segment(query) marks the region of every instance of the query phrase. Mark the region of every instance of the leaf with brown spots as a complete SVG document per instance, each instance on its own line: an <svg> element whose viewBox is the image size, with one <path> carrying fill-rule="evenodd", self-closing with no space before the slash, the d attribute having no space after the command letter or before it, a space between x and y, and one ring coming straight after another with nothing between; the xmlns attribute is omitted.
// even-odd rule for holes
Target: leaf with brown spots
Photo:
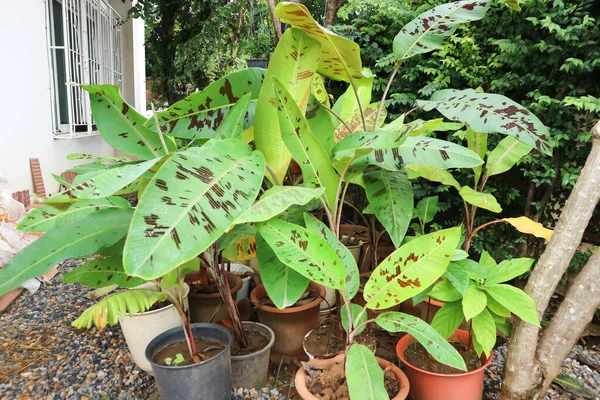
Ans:
<svg viewBox="0 0 600 400"><path fill-rule="evenodd" d="M334 134L336 143L338 142L352 133L362 131L364 130L361 117L360 110L355 110L354 114L347 121L347 126L344 124L339 124L335 130ZM364 109L364 114L367 125L367 131L370 132L379 127L375 127L375 121L379 103L372 103ZM387 116L387 112L384 107L382 111L379 125L381 125Z"/></svg>
<svg viewBox="0 0 600 400"><path fill-rule="evenodd" d="M291 154L287 149L281 137L280 127L277 123L278 108L272 83L275 76L280 81L289 94L288 102L297 104L299 110L304 116L311 91L312 81L320 59L320 44L299 29L288 29L281 38L271 58L263 86L258 99L254 128L254 136L256 148L264 154L267 163L275 173L279 182L283 182L283 178L287 171L291 158Z"/></svg>
<svg viewBox="0 0 600 400"><path fill-rule="evenodd" d="M96 288L106 287L112 285L117 285L128 288L132 288L141 285L147 281L139 278L132 277L126 274L123 268L121 253L108 258L96 258L89 261L70 271L63 276L63 281L67 283L76 283Z"/></svg>
<svg viewBox="0 0 600 400"><path fill-rule="evenodd" d="M146 160L159 157L165 154L159 135L143 125L147 120L122 99L116 86L106 85L88 85L81 87L89 92L90 104L94 121L100 134L107 143L116 149L123 152ZM176 147L171 141L165 141L169 151L174 151Z"/></svg>
<svg viewBox="0 0 600 400"><path fill-rule="evenodd" d="M334 145L334 128L331 114L325 108L315 97L311 95L307 107L305 115L309 128L314 134L328 154L331 154L331 151Z"/></svg>
<svg viewBox="0 0 600 400"><path fill-rule="evenodd" d="M124 267L127 274L153 280L196 256L214 243L253 202L258 194L265 173L264 158L260 152L250 152L246 143L237 139L211 140L201 147L192 148L175 154L165 162L152 179L140 199L134 214L124 251Z"/></svg>
<svg viewBox="0 0 600 400"><path fill-rule="evenodd" d="M343 263L335 251L325 240L303 227L274 218L266 222L257 223L256 227L265 240L281 262L307 278L324 286L336 289L343 289L345 280L345 269Z"/></svg>
<svg viewBox="0 0 600 400"><path fill-rule="evenodd" d="M248 68L233 72L212 83L200 92L195 93L172 105L165 111L158 113L159 124L165 134L175 137L191 139L196 138L212 138L224 119L238 101L245 95L249 94L250 102L248 109L244 116L243 125L245 129L253 124L257 100L265 75L265 70L257 68ZM157 129L152 118L146 122L146 126L153 131Z"/></svg>
<svg viewBox="0 0 600 400"><path fill-rule="evenodd" d="M491 1L485 0L467 0L443 4L433 8L423 13L403 27L394 39L393 48L393 53L397 60L404 60L416 55L426 53L442 47L445 39L454 33L459 24L467 22L480 20L485 14Z"/></svg>
<svg viewBox="0 0 600 400"><path fill-rule="evenodd" d="M385 309L396 305L416 295L427 288L443 275L459 242L461 232L459 227L456 227L421 236L405 244L390 255L374 270L364 289L364 297L369 309Z"/></svg>
<svg viewBox="0 0 600 400"><path fill-rule="evenodd" d="M127 315L135 315L149 310L153 304L159 301L165 301L167 298L167 294L158 291L150 290L134 289L116 293L103 299L99 302L85 310L72 324L75 328L86 329L94 325L99 329L116 324L119 320Z"/></svg>
<svg viewBox="0 0 600 400"><path fill-rule="evenodd" d="M463 90L445 89L433 94L429 101L418 101L418 105L427 111L436 109L446 117L454 121L459 121L471 127L474 131L482 133L500 133L512 136L521 142L537 149L547 155L552 155L552 146L550 142L550 135L547 127L532 113L524 107L502 95L485 93L481 93L471 89Z"/></svg>
<svg viewBox="0 0 600 400"><path fill-rule="evenodd" d="M363 77L355 82L356 86L356 93L352 85L347 88L344 94L339 97L335 103L332 109L343 120L349 123L354 123L353 119L357 119L359 124L359 130L364 131L362 120L356 94L358 93L358 98L366 114L368 106L371 101L372 87L374 76L368 69L363 70ZM334 126L337 128L343 125L337 117L333 119ZM373 121L370 125L374 125L374 115L377 111L377 107L369 112Z"/></svg>

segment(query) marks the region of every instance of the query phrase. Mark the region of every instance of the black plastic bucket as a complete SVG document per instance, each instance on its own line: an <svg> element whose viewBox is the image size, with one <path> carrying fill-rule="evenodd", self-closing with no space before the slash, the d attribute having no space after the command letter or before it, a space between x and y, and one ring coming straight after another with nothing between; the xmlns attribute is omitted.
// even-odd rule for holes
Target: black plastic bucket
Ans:
<svg viewBox="0 0 600 400"><path fill-rule="evenodd" d="M146 359L151 363L156 381L156 385L161 398L167 400L201 399L212 400L230 400L232 395L230 352L231 334L226 328L219 325L204 323L197 323L190 325L195 338L225 344L225 348L215 356L205 361L191 365L183 366L167 366L154 363L153 356L170 344L186 341L182 327L173 328L161 334L152 340L148 345L145 352Z"/></svg>

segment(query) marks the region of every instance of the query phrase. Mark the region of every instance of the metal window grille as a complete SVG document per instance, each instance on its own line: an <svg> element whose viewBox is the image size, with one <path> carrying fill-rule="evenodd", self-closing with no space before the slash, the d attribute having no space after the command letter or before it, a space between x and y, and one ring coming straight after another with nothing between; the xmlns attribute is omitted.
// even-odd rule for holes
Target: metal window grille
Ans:
<svg viewBox="0 0 600 400"><path fill-rule="evenodd" d="M51 87L53 115L53 130L56 138L69 138L95 135L96 129L91 113L88 93L75 84L111 84L122 88L122 47L121 30L123 22L118 13L104 0L47 0L49 21L48 38L53 85Z"/></svg>

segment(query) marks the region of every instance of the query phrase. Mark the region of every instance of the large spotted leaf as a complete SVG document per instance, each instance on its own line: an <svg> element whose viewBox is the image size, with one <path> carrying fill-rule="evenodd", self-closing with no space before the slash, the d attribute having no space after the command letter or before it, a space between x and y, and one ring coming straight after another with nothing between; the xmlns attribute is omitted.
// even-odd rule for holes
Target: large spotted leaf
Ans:
<svg viewBox="0 0 600 400"><path fill-rule="evenodd" d="M111 246L125 236L134 210L122 208L114 208L101 211L52 229L18 253L0 270L0 295L20 286L28 280L42 275L61 262L69 258L87 257L103 247Z"/></svg>
<svg viewBox="0 0 600 400"><path fill-rule="evenodd" d="M134 315L149 310L156 301L165 301L168 295L160 291L135 289L116 293L103 299L99 302L85 310L72 324L75 328L89 328L94 324L98 329L102 329L108 325L113 325L117 323L119 318L123 318L127 315Z"/></svg>
<svg viewBox="0 0 600 400"><path fill-rule="evenodd" d="M351 84L344 93L340 96L333 106L333 110L343 121L348 121L357 115L360 122L360 126L362 126L362 120L360 113L359 100L364 109L370 103L371 99L372 86L374 77L368 70L363 70L363 78L357 81L355 85L356 89L355 93L354 88ZM336 117L333 121L335 127L342 125L340 119Z"/></svg>
<svg viewBox="0 0 600 400"><path fill-rule="evenodd" d="M429 52L442 47L445 39L453 34L459 24L467 22L480 20L485 14L489 6L489 0L467 0L443 4L423 13L403 27L394 39L393 48L393 53L397 60L405 60L415 55Z"/></svg>
<svg viewBox="0 0 600 400"><path fill-rule="evenodd" d="M376 165L391 171L396 171L401 169L403 165L412 164L421 164L428 165L443 169L454 168L471 168L482 164L483 160L475 153L468 149L454 143L433 138L408 136L400 146L392 148L382 149L376 150L369 154L360 157L352 164L353 166L370 165Z"/></svg>
<svg viewBox="0 0 600 400"><path fill-rule="evenodd" d="M265 192L258 201L257 201L235 221L235 225L250 222L259 222L268 220L278 215L293 205L304 205L313 199L318 198L323 194L325 188L309 188L298 186L274 186Z"/></svg>
<svg viewBox="0 0 600 400"><path fill-rule="evenodd" d="M344 264L345 272L345 284L344 288L345 296L351 300L358 292L360 283L359 272L355 258L347 247L338 240L338 239L328 227L323 223L309 214L305 213L304 216L304 221L307 229L321 237L332 247Z"/></svg>
<svg viewBox="0 0 600 400"><path fill-rule="evenodd" d="M265 70L257 68L248 68L233 72L207 86L203 91L193 94L171 106L166 110L158 114L159 123L164 133L176 137L192 139L193 138L211 138L232 108L243 96L248 94L250 98L250 105L244 117L244 128L249 127L253 123L256 104L265 74ZM154 120L150 119L145 123L149 128L155 130Z"/></svg>
<svg viewBox="0 0 600 400"><path fill-rule="evenodd" d="M523 106L501 95L485 93L480 93L471 89L463 90L445 89L433 94L429 101L418 101L418 104L426 110L436 109L446 117L452 120L461 122L470 126L473 130L483 133L492 133L497 132L514 137L521 142L537 149L547 155L551 154L551 145L549 141L549 131L538 118Z"/></svg>
<svg viewBox="0 0 600 400"><path fill-rule="evenodd" d="M377 324L388 332L406 332L418 341L428 352L433 358L442 363L466 372L466 366L463 358L453 346L431 326L421 319L407 314L396 312L386 312L379 315L376 320Z"/></svg>
<svg viewBox="0 0 600 400"><path fill-rule="evenodd" d="M400 246L408 228L410 221L412 218L414 205L413 192L411 184L404 172L397 172L377 169L363 173L363 181L369 205L364 211L366 213L374 214L389 234L392 241L396 247Z"/></svg>
<svg viewBox="0 0 600 400"><path fill-rule="evenodd" d="M290 94L279 80L274 77L273 84L278 110L277 115L282 138L285 145L302 170L304 184L308 187L318 188L325 187L325 198L330 208L335 209L337 189L339 182L339 178L331 163L329 155L310 130L307 123L298 106L293 100Z"/></svg>
<svg viewBox="0 0 600 400"><path fill-rule="evenodd" d="M318 24L313 18L307 8L301 4L286 2L281 2L276 6L275 15L283 22L302 29L321 44L321 53L319 66L317 71L322 75L332 79L348 82L363 79L359 45L345 38L334 33Z"/></svg>
<svg viewBox="0 0 600 400"><path fill-rule="evenodd" d="M115 208L131 208L130 203L122 197L111 197L99 199L78 201L69 206L66 210L62 211L51 206L36 208L29 212L19 224L18 229L24 232L45 232L57 226L63 225L72 221L83 217L86 215L106 209Z"/></svg>
<svg viewBox="0 0 600 400"><path fill-rule="evenodd" d="M395 251L382 262L373 272L364 289L364 297L369 309L385 309L396 305L414 296L427 288L443 275L452 257L460 239L460 227L443 230L419 237L407 243Z"/></svg>
<svg viewBox="0 0 600 400"><path fill-rule="evenodd" d="M339 124L334 132L335 137L333 141L338 142L352 133L364 130L363 124L360 112L360 110L356 110L348 120L346 120L346 124ZM364 111L365 120L367 125L367 132L371 132L376 129L375 122L379 103L372 103L365 108ZM387 115L387 111L383 108L378 125L381 125Z"/></svg>
<svg viewBox="0 0 600 400"><path fill-rule="evenodd" d="M306 289L310 281L305 277L297 272L292 268L280 261L277 257L274 252L260 234L256 235L257 256L261 278L269 297L278 308L281 309L291 306L299 299Z"/></svg>
<svg viewBox="0 0 600 400"><path fill-rule="evenodd" d="M144 174L162 159L156 158L137 164L129 164L122 166L105 170L92 171L82 175L78 175L74 180L71 189L68 191L71 196L83 199L97 199L113 195L121 189L126 187Z"/></svg>
<svg viewBox="0 0 600 400"><path fill-rule="evenodd" d="M77 283L88 286L98 288L104 287L112 285L117 285L128 288L133 288L146 282L145 280L127 275L122 266L122 254L117 254L107 258L95 258L72 270L63 276L63 281L70 283Z"/></svg>
<svg viewBox="0 0 600 400"><path fill-rule="evenodd" d="M280 128L277 123L278 117L278 107L272 82L275 76L280 81L290 95L288 100L297 104L301 114L304 116L311 91L311 84L320 59L320 44L299 29L288 29L280 40L271 58L270 64L258 100L254 124L254 137L256 148L264 154L267 163L275 173L279 182L282 182L292 157L281 138Z"/></svg>
<svg viewBox="0 0 600 400"><path fill-rule="evenodd" d="M230 227L233 222L252 204L258 193L264 174L264 159L259 152L250 152L247 145L239 139L211 140L202 147L189 149L175 154L163 164L149 183L140 200L135 212L124 250L124 267L128 274L146 279L155 279L196 256L207 248Z"/></svg>
<svg viewBox="0 0 600 400"><path fill-rule="evenodd" d="M274 252L280 261L300 274L313 281L328 287L340 290L344 288L345 276L345 269L343 263L338 255L328 244L325 240L303 227L274 218L266 222L261 222L256 224L257 229Z"/></svg>
<svg viewBox="0 0 600 400"><path fill-rule="evenodd" d="M144 126L146 119L132 108L122 99L116 86L106 85L90 85L81 87L89 92L90 104L95 123L100 134L107 143L119 151L144 159L150 159L159 157L165 154L159 135ZM170 141L165 141L169 151L175 151L175 145Z"/></svg>

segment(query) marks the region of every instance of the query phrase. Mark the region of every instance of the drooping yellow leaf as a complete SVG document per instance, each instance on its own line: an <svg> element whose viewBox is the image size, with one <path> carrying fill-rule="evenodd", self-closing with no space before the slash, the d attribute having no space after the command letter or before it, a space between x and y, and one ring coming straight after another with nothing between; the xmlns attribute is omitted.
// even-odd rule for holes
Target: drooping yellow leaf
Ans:
<svg viewBox="0 0 600 400"><path fill-rule="evenodd" d="M526 233L531 234L537 237L545 239L548 242L552 236L553 231L549 229L544 227L541 223L534 221L526 217L522 216L517 218L506 218L502 220L510 224L522 233Z"/></svg>

